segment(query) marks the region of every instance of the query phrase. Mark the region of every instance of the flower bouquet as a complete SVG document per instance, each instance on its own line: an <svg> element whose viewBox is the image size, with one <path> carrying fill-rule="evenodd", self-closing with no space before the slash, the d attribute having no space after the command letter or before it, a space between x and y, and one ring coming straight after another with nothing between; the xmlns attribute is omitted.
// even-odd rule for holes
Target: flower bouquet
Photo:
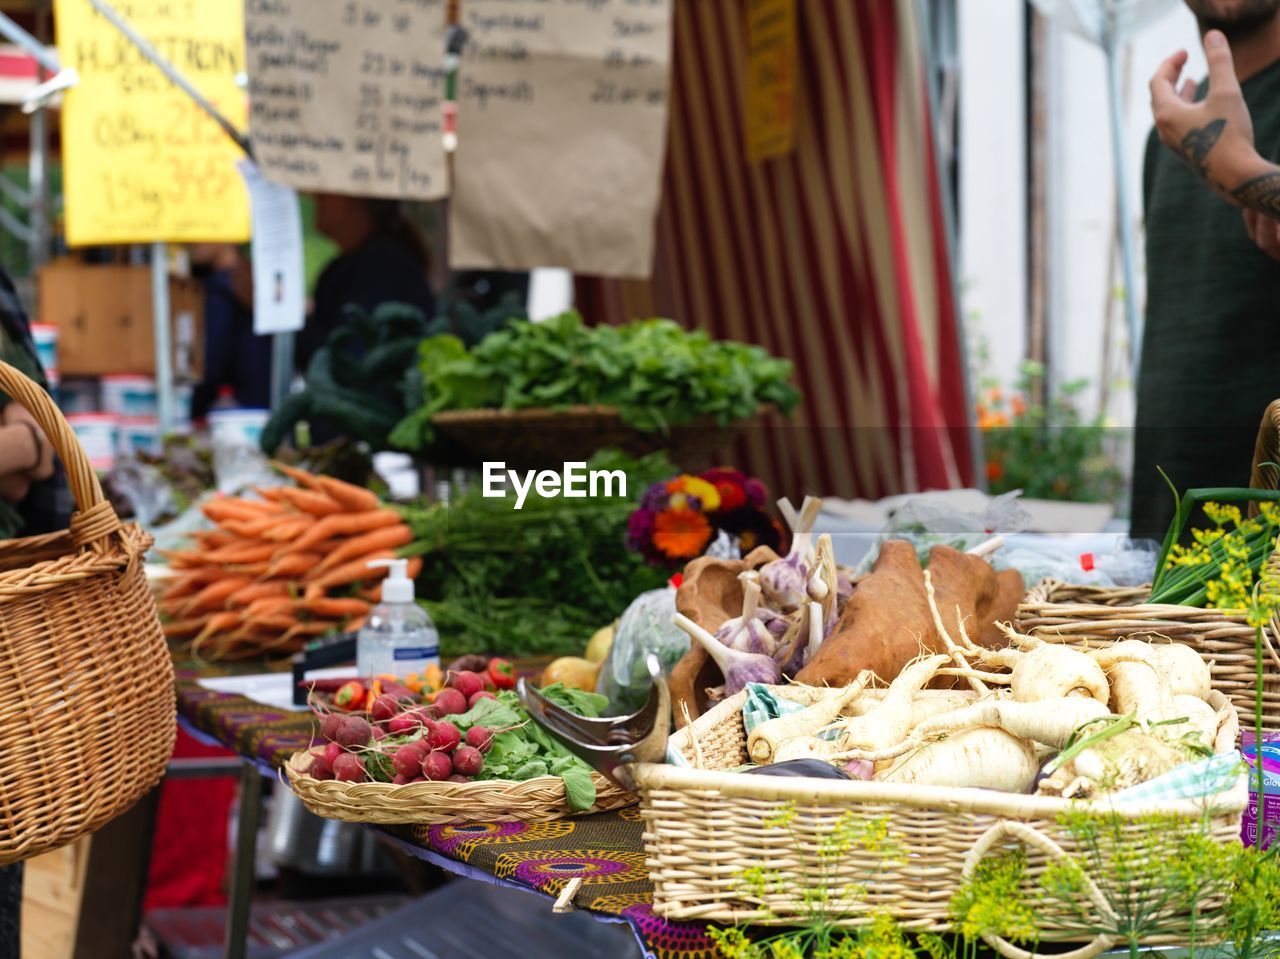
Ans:
<svg viewBox="0 0 1280 959"><path fill-rule="evenodd" d="M652 565L678 567L703 554L721 533L733 540L742 555L763 544L785 554L785 534L783 525L767 512L768 491L762 482L735 469L714 468L697 475L683 474L650 486L628 521L627 547L640 553Z"/></svg>

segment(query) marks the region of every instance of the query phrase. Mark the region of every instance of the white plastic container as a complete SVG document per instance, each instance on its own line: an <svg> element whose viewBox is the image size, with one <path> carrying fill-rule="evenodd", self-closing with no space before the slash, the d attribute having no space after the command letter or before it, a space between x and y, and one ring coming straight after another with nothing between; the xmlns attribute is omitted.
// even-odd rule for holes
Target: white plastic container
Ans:
<svg viewBox="0 0 1280 959"><path fill-rule="evenodd" d="M431 618L415 601L413 581L407 578L407 559L370 561L370 567L385 566L391 570L382 587L382 601L372 609L357 636L357 673L363 677L389 676L402 677L422 672L431 666L439 664L439 639L438 632Z"/></svg>
<svg viewBox="0 0 1280 959"><path fill-rule="evenodd" d="M175 385L173 393L174 397L174 426L176 430L181 431L187 430L191 426L194 390L194 386L189 383Z"/></svg>
<svg viewBox="0 0 1280 959"><path fill-rule="evenodd" d="M158 399L156 383L153 377L120 374L101 377L102 412L124 417L156 417L158 413Z"/></svg>
<svg viewBox="0 0 1280 959"><path fill-rule="evenodd" d="M250 446L256 449L259 445L262 432L270 417L270 412L266 410L250 409L230 409L211 411L208 418L212 443L216 446Z"/></svg>
<svg viewBox="0 0 1280 959"><path fill-rule="evenodd" d="M32 324L30 328L40 365L46 372L56 370L58 366L58 328L51 324Z"/></svg>
<svg viewBox="0 0 1280 959"><path fill-rule="evenodd" d="M119 443L119 417L108 413L95 412L71 414L66 417L81 444L92 467L97 470L109 470L114 463Z"/></svg>
<svg viewBox="0 0 1280 959"><path fill-rule="evenodd" d="M155 417L121 417L119 421L118 448L120 456L126 456L136 452L159 453L162 447L162 436L158 421Z"/></svg>

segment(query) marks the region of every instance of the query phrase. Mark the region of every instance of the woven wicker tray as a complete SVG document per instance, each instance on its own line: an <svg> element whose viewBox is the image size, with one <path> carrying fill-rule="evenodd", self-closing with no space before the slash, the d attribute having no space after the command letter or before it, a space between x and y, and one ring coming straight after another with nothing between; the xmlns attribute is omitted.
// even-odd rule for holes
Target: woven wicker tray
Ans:
<svg viewBox="0 0 1280 959"><path fill-rule="evenodd" d="M1125 833L1150 829L1143 816L1178 816L1195 823L1208 814L1210 834L1219 842L1238 842L1247 789L1243 774L1234 788L1210 799L1115 807L1106 804L965 788L942 788L873 782L770 778L723 771L749 762L741 713L746 696L745 691L726 700L672 736L671 744L700 769L645 763L632 767L647 827L644 834L646 859L654 885L654 911L665 918L786 926L812 913L806 894L820 880L828 890L859 889L858 895L832 902L827 916L842 927L868 925L877 914L889 913L908 928L941 932L950 929L949 901L982 858L1020 845L1026 851L1029 873L1037 876L1049 861L1079 851L1076 842L1058 818L1065 812L1092 809L1121 815ZM817 850L848 823L885 824L898 850L890 863L856 847L834 864L822 861ZM1089 945L1071 954L1076 959L1097 955L1113 944L1110 939L1079 932L1078 917L1042 914L1043 934L1065 941L1089 941ZM1185 938L1186 916L1165 917L1151 943L1172 942ZM768 869L771 884L763 900L745 878L749 869ZM774 695L809 703L814 691L775 685ZM1020 954L1012 944L992 939L989 944L1010 958ZM776 822L791 809L793 826L782 830Z"/></svg>
<svg viewBox="0 0 1280 959"><path fill-rule="evenodd" d="M291 756L282 768L290 786L308 810L322 817L355 823L386 825L435 825L462 822L511 821L540 822L626 807L637 801L637 797L599 774L592 773L598 797L590 810L573 810L568 805L562 780L551 775L520 782L480 781L465 783L429 782L395 785L384 783L353 783L315 780L304 771L311 758L305 750Z"/></svg>

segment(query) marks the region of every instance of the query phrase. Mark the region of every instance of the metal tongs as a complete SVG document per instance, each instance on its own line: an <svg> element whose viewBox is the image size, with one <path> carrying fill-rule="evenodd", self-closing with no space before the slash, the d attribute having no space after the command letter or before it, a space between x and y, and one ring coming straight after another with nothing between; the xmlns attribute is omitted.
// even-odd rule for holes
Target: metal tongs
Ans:
<svg viewBox="0 0 1280 959"><path fill-rule="evenodd" d="M647 702L640 710L626 716L592 718L582 717L550 701L522 678L517 685L518 696L532 718L575 754L598 772L630 791L635 789L629 766L638 762L661 762L665 759L670 725L670 695L666 679L656 655L648 654L645 663L653 683Z"/></svg>

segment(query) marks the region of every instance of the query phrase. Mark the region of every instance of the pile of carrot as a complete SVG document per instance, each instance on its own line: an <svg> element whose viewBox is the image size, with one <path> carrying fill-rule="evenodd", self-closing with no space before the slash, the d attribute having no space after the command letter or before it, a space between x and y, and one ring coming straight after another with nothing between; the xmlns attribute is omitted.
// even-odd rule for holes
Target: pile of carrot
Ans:
<svg viewBox="0 0 1280 959"><path fill-rule="evenodd" d="M277 463L276 468L296 484L254 489L255 497L215 497L202 507L215 528L195 533L189 549L164 554L177 574L159 601L167 636L199 659L235 659L295 653L311 640L327 633L357 629L379 598L386 568L368 566L371 561L394 558L413 536L398 512L384 507L373 492L348 483ZM417 576L422 560L412 559L409 576Z"/></svg>

